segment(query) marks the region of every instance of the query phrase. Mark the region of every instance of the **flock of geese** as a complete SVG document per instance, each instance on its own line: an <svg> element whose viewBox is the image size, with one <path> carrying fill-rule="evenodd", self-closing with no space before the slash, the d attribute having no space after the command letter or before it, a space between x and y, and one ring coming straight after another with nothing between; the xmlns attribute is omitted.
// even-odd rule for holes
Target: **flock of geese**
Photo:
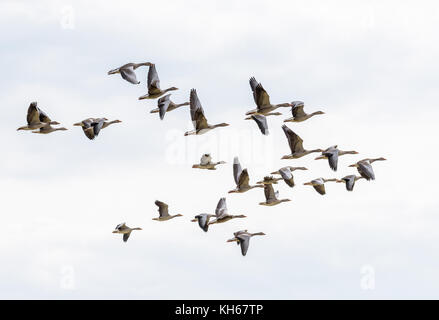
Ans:
<svg viewBox="0 0 439 320"><path fill-rule="evenodd" d="M135 71L139 67L145 66L149 67L147 82L148 93L138 98L139 100L160 98L157 101L157 108L149 112L158 113L162 121L167 113L181 107L189 105L191 118L195 130L185 132L185 136L203 134L216 128L229 126L227 123L209 124L205 116L204 111L195 89L190 90L189 102L177 104L171 101L169 91L179 90L175 87L170 87L164 90L160 88L160 82L155 64L148 62L143 63L129 63L109 71L107 75L120 74L123 79L133 84L139 84ZM262 134L269 135L267 117L283 115L279 112L273 112L280 108L291 108L292 116L283 122L303 122L314 116L325 114L321 111L310 113L304 112L304 101L294 101L290 103L272 104L269 96L261 84L252 76L249 81L256 108L246 113L246 120L254 120ZM273 185L282 180L292 189L295 185L293 172L297 170L309 170L304 167L285 166L273 172L254 185L250 185L249 176L247 169L242 169L239 159L235 156L233 164L233 175L236 187L228 193L243 193L255 188L264 188L265 201L258 204L270 207L291 200L289 199L279 199L279 192L274 190ZM349 154L356 155L357 151L345 151L338 149L337 144L326 149L314 149L308 150L303 147L303 140L285 124L282 127L287 139L291 153L284 156L280 159L297 159L313 153L321 153L315 160L327 159L331 170L337 171L338 157ZM381 157L363 159L349 166L357 169L359 176L352 174L339 179L334 178L328 179L320 177L303 184L311 186L321 195L326 195L325 183L330 182L344 183L347 190L352 192L356 182L360 179L371 180L375 179L372 163L387 159ZM54 127L61 123L52 120L46 113L37 106L37 102L32 102L28 108L27 115L27 125L20 127L16 130L31 130L32 133L47 134L57 131L68 130L64 127ZM201 213L195 216L191 221L196 222L203 231L207 232L210 225L221 223L238 218L247 218L242 214L229 214L226 203L226 197L219 200L214 214ZM85 136L91 140L95 139L102 130L113 124L120 123L120 120L109 121L106 117L94 118L90 117L72 125L81 127ZM236 242L241 248L242 256L246 255L249 245L250 238L256 235L266 235L262 232L251 233L246 230L234 232L234 237L226 242ZM216 170L216 166L226 163L222 161L213 162L210 154L203 154L199 162L191 167L197 169ZM156 221L167 221L183 215L179 214L170 214L166 203L157 200L155 203L158 207L159 216L152 219ZM129 228L125 222L117 225L113 233L122 234L124 243L128 240L133 230L143 230L139 228Z"/></svg>

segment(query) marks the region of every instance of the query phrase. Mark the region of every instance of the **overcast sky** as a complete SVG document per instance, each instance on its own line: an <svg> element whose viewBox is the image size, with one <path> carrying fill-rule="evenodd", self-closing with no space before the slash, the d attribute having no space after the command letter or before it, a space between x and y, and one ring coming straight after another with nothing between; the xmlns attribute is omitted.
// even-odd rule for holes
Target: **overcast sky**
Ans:
<svg viewBox="0 0 439 320"><path fill-rule="evenodd" d="M124 1L114 4L107 1L0 1L0 11L2 76L0 80L1 135L0 180L2 227L0 282L0 298L44 298L66 299L93 298L168 299L438 298L439 292L437 169L438 68L439 45L437 39L439 4L430 1ZM309 112L321 110L327 114L288 126L303 138L305 149L324 148L336 144L343 150L356 150L361 154L341 156L337 173L330 170L326 161L315 161L315 153L298 160L279 160L290 151L281 127L290 110L282 108L283 116L268 118L270 135L262 136L253 121L244 121L245 112L255 107L247 79L252 76L262 83L274 104L302 100ZM131 84L106 72L127 62L155 62L162 88L177 86L171 97L177 103L188 101L190 88L196 88L209 123L227 122L231 125L200 136L182 136L192 126L187 106L166 114L164 121L148 111L156 107L156 101L136 99L146 93L146 66L136 70L141 85ZM310 170L294 174L297 185L293 190L282 182L275 186L281 197L293 200L271 208L258 205L265 197L261 188L242 194L227 194L234 186L231 166L236 155L248 170L251 184L284 165L305 166ZM327 184L325 197L302 183L318 177L333 178L357 172L347 166L365 157L386 157L388 161L374 163L376 181L358 181L352 194L340 184ZM69 129L44 136L15 130L26 123L26 112L30 102L35 100L50 117ZM249 216L212 226L207 234L189 220L199 213L213 213L219 198L226 196L229 212ZM105 117L124 121L103 130L97 139L91 142L73 123L89 117ZM264 237L253 237L246 258L235 244L225 243L240 229L267 233ZM157 215L156 198L169 204L171 214L179 213L185 216L163 223L150 220ZM207 151L217 160L227 161L215 171L191 169ZM133 232L127 244L111 231L121 221L144 230Z"/></svg>

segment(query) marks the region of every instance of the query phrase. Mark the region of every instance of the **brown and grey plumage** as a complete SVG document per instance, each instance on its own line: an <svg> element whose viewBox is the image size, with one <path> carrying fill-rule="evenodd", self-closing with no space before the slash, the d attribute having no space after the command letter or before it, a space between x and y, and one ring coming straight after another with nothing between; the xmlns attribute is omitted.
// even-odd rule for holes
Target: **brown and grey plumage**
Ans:
<svg viewBox="0 0 439 320"><path fill-rule="evenodd" d="M238 157L234 157L233 172L233 176L236 184L236 188L233 190L229 191L229 193L242 193L254 188L261 188L264 186L260 185L256 184L257 185L250 186L249 181L249 175L247 169L242 170Z"/></svg>
<svg viewBox="0 0 439 320"><path fill-rule="evenodd" d="M138 81L135 73L134 70L141 66L150 66L150 62L146 62L144 63L128 63L118 68L110 70L108 73L108 75L116 74L120 74L123 79L133 84L137 84L141 83Z"/></svg>
<svg viewBox="0 0 439 320"><path fill-rule="evenodd" d="M338 180L336 179L330 179L318 178L306 183L303 184L305 185L309 185L313 187L319 194L324 195L326 194L325 187L325 183L328 182L335 182Z"/></svg>
<svg viewBox="0 0 439 320"><path fill-rule="evenodd" d="M99 134L101 130L109 126L110 125L117 123L121 123L123 121L118 120L108 121L108 119L106 118L88 118L80 122L73 124L74 126L78 126L82 127L85 136L91 140L95 139Z"/></svg>
<svg viewBox="0 0 439 320"><path fill-rule="evenodd" d="M195 89L192 89L190 93L190 105L191 119L195 130L189 131L184 134L185 136L192 135L196 135L203 134L209 131L218 127L224 127L230 125L226 123L215 124L217 125L212 125L208 124L207 120L204 114L204 111L201 104Z"/></svg>
<svg viewBox="0 0 439 320"><path fill-rule="evenodd" d="M59 123L50 119L47 114L38 107L37 106L37 102L31 102L28 108L27 115L26 121L27 119L27 125L18 128L17 131L24 130L36 130L41 128L47 125L47 124L52 125L58 125Z"/></svg>
<svg viewBox="0 0 439 320"><path fill-rule="evenodd" d="M63 127L56 128L51 125L51 124L48 123L44 125L44 126L37 130L31 132L34 133L43 134L47 134L51 133L55 131L63 131L68 130L67 128ZM57 121L56 124L58 124Z"/></svg>
<svg viewBox="0 0 439 320"><path fill-rule="evenodd" d="M341 179L339 179L335 182L340 183L345 183L347 192L348 191L353 191L354 186L356 181L360 179L364 179L364 177L360 176L353 175L349 175L344 177Z"/></svg>
<svg viewBox="0 0 439 320"><path fill-rule="evenodd" d="M170 98L171 94L168 94L158 99L157 104L158 102L158 108L151 110L150 113L159 113L159 116L161 120L163 120L166 113L174 110L180 107L185 106L190 104L189 102L185 102L180 104L175 104Z"/></svg>
<svg viewBox="0 0 439 320"><path fill-rule="evenodd" d="M146 99L153 99L157 98L170 91L177 90L179 89L175 87L166 88L168 89L162 90L160 87L160 82L157 71L156 70L155 64L151 63L150 62L147 80L148 93L138 98L139 100Z"/></svg>
<svg viewBox="0 0 439 320"><path fill-rule="evenodd" d="M270 173L273 174L280 174L282 178L287 185L291 187L293 187L295 186L294 179L292 172L296 170L308 170L307 168L303 167L297 167L288 166L281 168L277 171Z"/></svg>
<svg viewBox="0 0 439 320"><path fill-rule="evenodd" d="M277 112L274 113L272 112L280 107L289 107L292 105L289 103L284 103L275 105L271 104L269 95L263 87L261 83L258 83L254 77L251 77L249 81L251 89L253 93L254 100L257 107L258 108L247 112L246 115L250 115L261 114L265 116L274 115L281 115L281 113Z"/></svg>
<svg viewBox="0 0 439 320"><path fill-rule="evenodd" d="M200 228L205 232L207 232L208 231L210 218L212 218L216 216L211 214L202 213L195 216L194 219L190 220L193 222L198 222Z"/></svg>
<svg viewBox="0 0 439 320"><path fill-rule="evenodd" d="M381 157L379 158L373 158L375 159L368 158L361 160L356 163L349 166L350 167L356 167L361 176L365 178L367 180L375 180L375 175L371 164L376 161L382 161L386 160L385 158Z"/></svg>
<svg viewBox="0 0 439 320"><path fill-rule="evenodd" d="M215 211L215 215L216 219L212 221L208 222L208 225L222 223L226 222L232 219L239 218L246 218L246 216L241 214L242 215L233 215L228 213L228 211L226 203L226 197L225 199L224 197L220 199L218 203Z"/></svg>
<svg viewBox="0 0 439 320"><path fill-rule="evenodd" d="M261 232L253 233L249 233L248 230L242 230L234 233L234 238L227 240L227 242L237 242L238 245L240 245L242 254L244 257L247 253L249 246L249 242L251 237L258 235L265 235L265 233Z"/></svg>
<svg viewBox="0 0 439 320"><path fill-rule="evenodd" d="M256 183L259 184L277 184L277 181L282 180L282 178L276 178L272 176L265 176L263 180Z"/></svg>
<svg viewBox="0 0 439 320"><path fill-rule="evenodd" d="M126 242L130 236L131 232L134 230L142 230L142 228L131 228L127 226L126 227L126 223L120 223L122 224L118 224L115 229L112 233L124 234L123 235L123 241Z"/></svg>
<svg viewBox="0 0 439 320"><path fill-rule="evenodd" d="M178 217L182 216L181 214L171 215L169 214L168 209L168 205L165 203L158 200L156 200L155 203L158 207L159 216L158 218L154 218L151 220L161 221L165 221Z"/></svg>
<svg viewBox="0 0 439 320"><path fill-rule="evenodd" d="M333 171L337 171L338 159L338 157L343 155L350 154L358 154L358 152L356 151L347 151L339 150L337 145L335 145L330 147L323 151L321 156L320 156L314 159L316 160L323 159L328 159L328 162L330 167Z"/></svg>
<svg viewBox="0 0 439 320"><path fill-rule="evenodd" d="M262 114L254 114L249 117L245 119L248 120L249 120L253 119L256 123L258 127L263 135L268 135L269 133L268 125L266 117Z"/></svg>
<svg viewBox="0 0 439 320"><path fill-rule="evenodd" d="M320 152L324 151L322 149L306 150L304 149L303 144L303 140L295 133L289 128L285 125L283 125L282 128L287 138L291 152L291 153L292 154L283 156L281 159L295 159L300 158L314 152Z"/></svg>
<svg viewBox="0 0 439 320"><path fill-rule="evenodd" d="M216 166L220 164L225 164L225 162L223 161L216 162L212 162L212 159L210 154L206 153L201 157L200 162L199 164L195 164L191 167L194 168L212 170L216 170Z"/></svg>
<svg viewBox="0 0 439 320"><path fill-rule="evenodd" d="M278 199L279 193L278 191L274 192L274 190L272 184L264 184L264 193L266 200L265 202L258 203L261 205L269 206L273 206L281 203L291 201L290 199Z"/></svg>
<svg viewBox="0 0 439 320"><path fill-rule="evenodd" d="M300 101L294 101L291 103L292 109L291 109L293 117L287 119L283 121L286 122L301 122L306 120L316 115L320 115L325 113L321 111L314 112L310 114L307 114L304 110L304 102Z"/></svg>

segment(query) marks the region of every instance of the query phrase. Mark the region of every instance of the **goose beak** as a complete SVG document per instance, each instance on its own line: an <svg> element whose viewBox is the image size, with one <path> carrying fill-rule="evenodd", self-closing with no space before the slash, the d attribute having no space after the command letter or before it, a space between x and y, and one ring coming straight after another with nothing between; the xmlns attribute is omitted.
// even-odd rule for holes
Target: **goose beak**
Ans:
<svg viewBox="0 0 439 320"><path fill-rule="evenodd" d="M349 165L348 167L355 167L357 165L355 164L351 164L353 165Z"/></svg>
<svg viewBox="0 0 439 320"><path fill-rule="evenodd" d="M195 219L192 219L191 222L197 222L199 220Z"/></svg>

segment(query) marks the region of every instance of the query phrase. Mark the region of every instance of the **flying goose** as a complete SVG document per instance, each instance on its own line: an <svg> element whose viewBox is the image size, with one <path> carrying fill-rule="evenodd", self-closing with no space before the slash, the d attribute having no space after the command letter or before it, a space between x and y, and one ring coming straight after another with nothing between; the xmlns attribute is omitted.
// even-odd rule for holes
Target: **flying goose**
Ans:
<svg viewBox="0 0 439 320"><path fill-rule="evenodd" d="M360 176L353 175L349 175L344 177L343 178L336 181L338 183L345 183L347 192L348 191L353 191L354 186L356 181L360 179L364 179L364 177Z"/></svg>
<svg viewBox="0 0 439 320"><path fill-rule="evenodd" d="M190 93L190 109L192 122L194 126L195 130L186 132L184 135L186 136L191 135L196 135L203 134L209 131L218 127L224 127L230 125L226 123L215 124L217 125L212 125L208 124L207 120L205 117L204 112L198 97L195 89L192 89Z"/></svg>
<svg viewBox="0 0 439 320"><path fill-rule="evenodd" d="M120 223L122 224L118 224L115 229L112 233L124 234L123 235L123 241L126 242L130 236L131 232L134 230L142 230L142 228L131 228L127 226L126 227L126 223Z"/></svg>
<svg viewBox="0 0 439 320"><path fill-rule="evenodd" d="M160 82L156 69L155 64L151 63L149 65L148 77L147 80L148 93L138 98L139 100L146 99L153 99L157 98L161 96L169 91L177 90L179 89L175 87L171 87L167 89L163 90L160 89Z"/></svg>
<svg viewBox="0 0 439 320"><path fill-rule="evenodd" d="M283 125L282 128L283 129L288 141L290 149L291 149L291 153L292 154L283 156L281 159L297 159L307 155L311 153L320 152L324 151L322 149L306 150L303 147L303 140L289 128L285 125Z"/></svg>
<svg viewBox="0 0 439 320"><path fill-rule="evenodd" d="M107 75L117 74L119 73L123 79L133 84L138 84L141 82L139 81L138 81L135 73L134 70L141 66L149 66L152 64L148 62L144 62L146 63L128 63L118 68L109 71Z"/></svg>
<svg viewBox="0 0 439 320"><path fill-rule="evenodd" d="M303 167L297 167L288 166L281 168L277 171L270 173L273 174L280 174L282 178L287 185L291 187L293 187L295 186L294 179L292 172L296 170L308 170L307 168Z"/></svg>
<svg viewBox="0 0 439 320"><path fill-rule="evenodd" d="M253 119L256 123L258 126L260 130L263 135L268 135L269 133L269 131L266 116L265 116L262 114L254 114L244 119L249 120Z"/></svg>
<svg viewBox="0 0 439 320"><path fill-rule="evenodd" d="M300 101L294 101L291 103L292 109L291 109L293 117L284 120L284 122L301 122L306 120L314 116L315 115L320 115L325 113L321 111L314 112L310 114L305 113L304 110L304 102Z"/></svg>
<svg viewBox="0 0 439 320"><path fill-rule="evenodd" d="M274 192L274 190L272 184L264 184L264 192L266 200L265 202L261 202L258 204L268 206L272 206L285 202L292 201L289 199L278 199L279 193L279 191Z"/></svg>
<svg viewBox="0 0 439 320"><path fill-rule="evenodd" d="M105 128L113 124L123 122L120 120L116 120L110 121L109 122L107 118L88 118L80 122L73 124L73 126L81 126L86 137L92 140L99 135L100 130Z"/></svg>
<svg viewBox="0 0 439 320"><path fill-rule="evenodd" d="M67 128L63 127L56 128L51 125L51 124L48 123L44 125L44 126L37 130L31 132L33 133L44 134L48 134L52 132L60 130L63 131L68 130ZM54 123L58 124L57 122Z"/></svg>
<svg viewBox="0 0 439 320"><path fill-rule="evenodd" d="M224 164L227 162L221 161L217 162L213 162L211 161L212 159L210 154L207 153L202 155L201 159L199 164L195 164L191 167L194 168L212 170L216 170L216 166L220 164Z"/></svg>
<svg viewBox="0 0 439 320"><path fill-rule="evenodd" d="M265 235L265 233L261 232L253 233L249 233L248 230L243 230L234 233L234 238L227 240L227 242L235 242L235 240L239 246L240 244L242 256L245 256L248 250L250 238L257 235Z"/></svg>
<svg viewBox="0 0 439 320"><path fill-rule="evenodd" d="M161 221L165 221L169 220L173 218L182 216L181 214L171 215L169 215L168 210L168 206L166 203L156 200L155 203L158 206L159 216L158 218L154 218L151 220Z"/></svg>
<svg viewBox="0 0 439 320"><path fill-rule="evenodd" d="M337 171L338 157L343 155L350 154L358 154L358 152L356 151L345 151L339 150L337 145L335 145L330 147L323 151L321 156L320 156L314 159L316 160L323 159L328 159L328 162L330 167L333 171Z"/></svg>
<svg viewBox="0 0 439 320"><path fill-rule="evenodd" d="M263 87L261 83L258 83L254 77L251 77L249 81L251 89L253 93L254 100L257 107L258 108L247 112L246 115L262 114L266 116L273 115L283 115L278 112L273 113L273 111L280 107L290 107L291 105L290 103L286 103L278 104L274 105L270 103L270 98L268 94Z"/></svg>
<svg viewBox="0 0 439 320"><path fill-rule="evenodd" d="M318 178L308 182L304 183L304 185L308 185L313 186L313 187L319 194L324 195L326 194L325 187L324 183L329 182L335 182L338 180L336 179L330 179Z"/></svg>
<svg viewBox="0 0 439 320"><path fill-rule="evenodd" d="M18 128L17 131L24 130L34 130L39 129L47 124L54 125L58 125L59 123L50 119L44 111L37 107L37 102L31 102L28 108L27 115L27 125Z"/></svg>
<svg viewBox="0 0 439 320"><path fill-rule="evenodd" d="M171 94L168 94L158 99L157 104L158 102L158 108L151 110L150 113L159 113L160 119L163 120L166 113L174 110L182 106L185 106L191 104L188 102L183 103L179 104L176 104L170 100L170 98Z"/></svg>
<svg viewBox="0 0 439 320"><path fill-rule="evenodd" d="M220 199L218 203L215 211L215 215L216 219L212 221L208 222L208 225L214 224L223 223L235 218L246 218L246 216L244 215L234 215L228 214L228 212L226 204L226 197L225 199L224 197Z"/></svg>
<svg viewBox="0 0 439 320"><path fill-rule="evenodd" d="M349 166L350 167L356 167L361 176L365 178L367 180L375 180L375 177L373 169L371 165L373 162L378 161L383 161L387 159L381 157L379 158L372 159L368 158L361 160L356 163Z"/></svg>
<svg viewBox="0 0 439 320"><path fill-rule="evenodd" d="M203 213L198 215L197 215L190 221L194 222L198 222L200 228L205 232L207 232L209 227L209 222L210 218L215 217L215 215Z"/></svg>
<svg viewBox="0 0 439 320"><path fill-rule="evenodd" d="M233 174L236 185L237 185L235 189L228 192L229 193L242 193L254 188L262 188L263 186L259 184L258 184L251 186L249 184L249 177L247 169L242 170L241 166L237 157L234 158L233 170Z"/></svg>

